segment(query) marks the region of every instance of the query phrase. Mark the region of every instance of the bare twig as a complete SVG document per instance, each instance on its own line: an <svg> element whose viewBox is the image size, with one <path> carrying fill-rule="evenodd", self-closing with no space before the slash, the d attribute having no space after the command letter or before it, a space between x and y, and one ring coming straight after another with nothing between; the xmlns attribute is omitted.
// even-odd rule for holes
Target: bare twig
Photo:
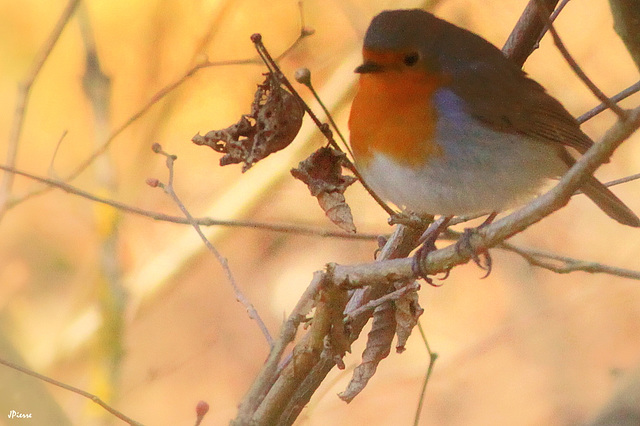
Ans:
<svg viewBox="0 0 640 426"><path fill-rule="evenodd" d="M199 401L196 406L196 414L197 416L195 426L199 426L202 422L202 421L209 410L209 404L205 401Z"/></svg>
<svg viewBox="0 0 640 426"><path fill-rule="evenodd" d="M554 23L556 19L565 7L571 0L562 0L558 6L555 9L551 8L553 11L549 17L550 22ZM544 36L548 30L548 28L545 24L545 26L537 41L538 44L540 41Z"/></svg>
<svg viewBox="0 0 640 426"><path fill-rule="evenodd" d="M617 94L611 97L612 102L618 102L640 91L640 81L639 81L625 89ZM578 117L576 120L581 124L592 118L598 114L606 110L608 107L606 104L602 103Z"/></svg>
<svg viewBox="0 0 640 426"><path fill-rule="evenodd" d="M521 67L534 50L538 47L538 42L545 27L545 21L541 19L538 5L537 4L538 0L530 0L502 49L504 54ZM558 0L545 0L546 11L553 10L558 2Z"/></svg>
<svg viewBox="0 0 640 426"><path fill-rule="evenodd" d="M594 273L603 273L614 276L633 279L640 280L640 271L629 270L629 269L615 267L596 262L584 261L539 250L528 248L522 248L508 242L503 242L497 247L519 254L532 265L540 267L558 273L567 273L579 271Z"/></svg>
<svg viewBox="0 0 640 426"><path fill-rule="evenodd" d="M125 312L128 301L126 296L127 292L122 280L123 270L119 248L122 235L120 231L121 213L108 208L95 208L94 219L102 231L98 233L99 267L100 280L98 285L100 289L97 306L105 326L98 329L95 336L97 342L101 342L104 348L102 356L110 361L104 365L109 371L105 379L108 387L115 387L123 356L125 352L123 338L125 334ZM76 16L85 49L85 64L82 82L84 93L92 108L93 114L93 146L99 146L110 133L112 89L111 80L101 67L99 55L86 3L81 3ZM100 193L113 193L117 185L111 157L106 155L99 158L93 165L94 181Z"/></svg>
<svg viewBox="0 0 640 426"><path fill-rule="evenodd" d="M346 150L351 156L353 159L353 153L350 147L335 121L314 87L311 80L311 71L307 68L299 68L295 73L295 78L297 82L307 87L325 114L329 122L333 129L338 135L340 139L343 143Z"/></svg>
<svg viewBox="0 0 640 426"><path fill-rule="evenodd" d="M540 16L546 24L557 48L574 72L597 98L617 115L620 120L626 120L626 112L599 89L596 84L591 81L568 51L568 50L562 41L549 17L548 10L542 0L537 0L539 6Z"/></svg>
<svg viewBox="0 0 640 426"><path fill-rule="evenodd" d="M578 259L549 252L526 247L521 247L511 243L506 242L502 242L495 247L517 253L534 266L538 266L556 272L563 273L576 272L580 271L594 273L604 273L625 278L640 279L640 271L626 269L600 263ZM449 229L441 235L441 239L457 241L463 233ZM625 181L629 178L640 179L640 174L610 182L609 184L623 183L617 181Z"/></svg>
<svg viewBox="0 0 640 426"><path fill-rule="evenodd" d="M79 3L79 0L70 0L63 11L54 28L36 56L31 66L24 79L19 85L18 94L12 127L9 139L6 163L11 167L15 166L26 110L31 89L42 68ZM0 220L8 208L7 204L10 198L14 175L11 173L5 173L0 184Z"/></svg>
<svg viewBox="0 0 640 426"><path fill-rule="evenodd" d="M380 234L364 233L353 234L340 231L327 230L315 227L292 224L276 224L254 221L224 220L209 218L193 218L199 226L217 226L251 228L282 233L315 236L326 238L335 238L351 240L364 240L373 241L378 238ZM99 196L59 180L39 176L0 164L0 169L18 175L35 180L44 184L87 199L96 202L111 206L124 212L146 217L159 221L182 224L190 224L189 220L184 217L164 214L135 207L124 203Z"/></svg>
<svg viewBox="0 0 640 426"><path fill-rule="evenodd" d="M385 295L377 299L367 302L351 312L346 316L345 321L350 322L355 318L363 314L372 312L377 307L388 302L397 300L409 293L417 291L420 289L420 285L418 281L414 281L399 289Z"/></svg>
<svg viewBox="0 0 640 426"><path fill-rule="evenodd" d="M238 414L233 424L242 425L247 424L253 414L275 382L279 373L278 365L283 355L286 348L293 340L299 326L311 311L315 304L315 300L322 287L326 285L324 273L316 272L311 282L300 299L287 320L283 325L280 332L280 336L272 347L267 361L239 406Z"/></svg>
<svg viewBox="0 0 640 426"><path fill-rule="evenodd" d="M8 367L56 386L72 392L84 397L94 402L116 417L131 425L138 426L142 426L142 424L128 417L121 412L110 406L103 401L97 396L83 390L59 381L43 375L26 368L4 359L0 358L0 363Z"/></svg>
<svg viewBox="0 0 640 426"><path fill-rule="evenodd" d="M55 168L55 161L59 150L68 132L66 129L61 136L56 144L54 151L54 152L50 161L47 174L51 176L55 176L56 175Z"/></svg>
<svg viewBox="0 0 640 426"><path fill-rule="evenodd" d="M426 373L424 378L419 400L414 419L414 426L418 426L426 392L426 388L434 368L435 363L438 357L438 354L432 351L430 346L428 342L426 334L420 322L418 322L418 328L428 353L429 357L429 362Z"/></svg>
<svg viewBox="0 0 640 426"><path fill-rule="evenodd" d="M629 182L634 181L640 179L640 173L639 173L632 175L621 178L614 180L605 183L605 186L609 187Z"/></svg>
<svg viewBox="0 0 640 426"><path fill-rule="evenodd" d="M160 144L154 144L153 151L166 157L166 164L169 171L169 178L167 184L154 180L148 181L151 186L156 186L162 188L172 199L182 212L193 227L207 248L216 258L222 267L228 280L234 291L236 298L245 308L250 318L256 321L271 348L273 345L273 340L265 324L255 308L239 287L236 282L231 270L226 259L205 236L195 219L184 205L177 195L173 187L174 173L174 168L173 164L177 157L169 154L162 150Z"/></svg>

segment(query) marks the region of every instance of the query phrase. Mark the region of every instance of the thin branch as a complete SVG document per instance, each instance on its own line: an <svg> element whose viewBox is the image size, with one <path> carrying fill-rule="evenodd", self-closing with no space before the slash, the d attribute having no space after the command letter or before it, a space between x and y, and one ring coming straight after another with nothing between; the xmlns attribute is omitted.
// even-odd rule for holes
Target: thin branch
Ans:
<svg viewBox="0 0 640 426"><path fill-rule="evenodd" d="M571 0L562 0L562 1L555 9L551 8L549 9L553 10L549 17L549 21L553 23L568 3ZM549 29L547 25L545 25L536 42L536 46L539 46L539 44L542 39Z"/></svg>
<svg viewBox="0 0 640 426"><path fill-rule="evenodd" d="M61 15L51 33L36 56L25 78L19 85L18 94L12 127L8 143L8 148L6 162L11 167L15 166L17 158L18 148L20 140L29 97L32 87L42 68L79 3L79 0L70 0ZM5 173L0 186L0 220L3 216L8 208L7 204L11 195L14 174L10 173Z"/></svg>
<svg viewBox="0 0 640 426"><path fill-rule="evenodd" d="M244 294L237 284L226 259L205 236L197 222L179 198L176 193L173 186L174 174L174 163L177 157L164 152L159 144L154 144L153 151L166 157L166 164L169 171L169 179L167 185L155 180L150 181L150 185L162 188L167 195L169 195L185 216L190 224L195 230L207 248L216 258L222 267L228 280L234 291L236 298L245 308L250 318L256 321L270 347L273 347L273 339L270 334L268 329L254 306Z"/></svg>
<svg viewBox="0 0 640 426"><path fill-rule="evenodd" d="M615 267L596 262L584 261L565 256L555 254L544 251L528 248L522 248L508 242L503 242L497 247L516 253L521 256L531 264L557 273L567 273L579 271L594 273L605 273L614 276L633 279L640 280L640 271L638 271Z"/></svg>
<svg viewBox="0 0 640 426"><path fill-rule="evenodd" d="M418 281L414 281L409 284L374 300L372 300L362 305L356 309L350 312L346 316L345 321L349 322L357 317L366 313L371 313L374 309L383 304L400 299L409 293L418 291L421 287Z"/></svg>
<svg viewBox="0 0 640 426"><path fill-rule="evenodd" d="M116 417L131 425L138 426L142 426L142 424L130 418L114 408L108 405L97 396L83 390L43 375L4 359L0 358L0 363L8 367L56 386L72 392L84 397L94 402Z"/></svg>
<svg viewBox="0 0 640 426"><path fill-rule="evenodd" d="M312 83L311 78L311 71L307 68L299 68L295 73L295 78L297 82L307 87L320 106L333 129L338 135L346 150L353 159L353 152L332 116L331 113L325 105Z"/></svg>
<svg viewBox="0 0 640 426"><path fill-rule="evenodd" d="M554 43L559 51L575 73L598 99L616 114L620 120L626 120L626 112L608 97L598 88L596 84L591 81L571 55L561 39L549 17L548 10L542 0L537 0L540 10L539 8L540 15L548 27L549 31L553 37Z"/></svg>
<svg viewBox="0 0 640 426"><path fill-rule="evenodd" d="M595 262L582 260L549 252L526 247L520 247L511 243L506 242L502 242L495 247L513 252L520 255L533 265L548 269L554 272L564 273L580 271L594 273L604 273L625 278L640 279L640 271L631 270ZM441 240L446 240L457 241L462 235L462 233L448 229L441 236ZM610 182L610 184L620 183L627 178L624 178L617 181ZM640 174L628 177L636 179L640 178ZM556 263L546 261L541 259L547 259ZM564 264L559 266L557 262Z"/></svg>
<svg viewBox="0 0 640 426"><path fill-rule="evenodd" d="M615 95L610 98L614 102L618 102L640 91L640 80L634 84ZM608 105L602 103L578 117L576 120L581 124L592 118L598 114L608 109Z"/></svg>
<svg viewBox="0 0 640 426"><path fill-rule="evenodd" d="M420 396L414 419L414 426L418 426L426 392L426 388L429 381L434 368L435 363L438 357L438 354L432 351L427 339L426 334L420 322L418 322L418 328L428 353L429 357L429 364L423 380L423 384L421 389Z"/></svg>
<svg viewBox="0 0 640 426"><path fill-rule="evenodd" d="M299 326L314 307L316 298L320 291L326 284L324 273L316 272L310 284L281 328L280 335L274 344L270 352L268 359L240 404L238 410L238 414L235 420L230 424L237 425L244 425L248 423L256 409L261 404L269 390L271 389L281 372L278 366L286 348L294 339Z"/></svg>
<svg viewBox="0 0 640 426"><path fill-rule="evenodd" d="M640 179L640 173L639 173L632 175L621 178L614 180L605 183L605 186L609 187L633 181Z"/></svg>
<svg viewBox="0 0 640 426"><path fill-rule="evenodd" d="M538 0L530 0L502 49L503 53L519 66L521 67L534 50L538 48L538 42L545 28L545 21L541 19L538 3ZM558 2L558 0L545 0L546 11L553 10Z"/></svg>
<svg viewBox="0 0 640 426"><path fill-rule="evenodd" d="M208 218L193 218L199 226L218 226L250 228L290 234L316 236L326 238L335 238L351 240L361 240L376 241L380 234L364 233L354 234L341 231L335 231L308 226L292 224L275 224L253 221L227 220ZM146 217L159 221L181 224L190 224L189 220L181 216L174 216L138 208L118 201L98 196L67 183L54 179L39 176L0 164L0 169L18 175L40 182L48 186L57 188L69 193L75 195L116 208L124 212Z"/></svg>

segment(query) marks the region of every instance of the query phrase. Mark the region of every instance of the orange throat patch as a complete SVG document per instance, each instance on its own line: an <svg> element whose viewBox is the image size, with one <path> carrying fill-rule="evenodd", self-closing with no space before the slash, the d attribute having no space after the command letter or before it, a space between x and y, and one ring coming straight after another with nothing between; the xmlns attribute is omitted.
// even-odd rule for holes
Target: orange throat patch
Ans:
<svg viewBox="0 0 640 426"><path fill-rule="evenodd" d="M365 166L375 153L381 153L411 167L417 167L424 164L430 157L441 155L441 148L434 142L434 136L437 114L432 102L433 93L440 87L442 79L420 70L410 71L390 71L381 73L361 74L359 82L358 91L354 99L349 120L350 142L357 163Z"/></svg>

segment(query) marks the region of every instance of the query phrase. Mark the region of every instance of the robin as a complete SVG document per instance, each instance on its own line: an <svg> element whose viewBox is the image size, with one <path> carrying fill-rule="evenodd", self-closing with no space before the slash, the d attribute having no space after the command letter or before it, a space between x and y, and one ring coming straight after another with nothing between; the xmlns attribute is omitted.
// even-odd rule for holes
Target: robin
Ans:
<svg viewBox="0 0 640 426"><path fill-rule="evenodd" d="M438 18L420 9L385 11L374 17L364 38L363 63L354 70L361 75L349 119L350 141L357 168L370 187L383 198L412 213L450 216L500 212L518 205L536 196L545 183L564 174L575 162L567 147L584 154L593 144L570 113L538 83L531 79L496 47L477 35ZM618 198L597 179L590 176L581 187L582 191L609 216L625 225L640 227L640 219Z"/></svg>

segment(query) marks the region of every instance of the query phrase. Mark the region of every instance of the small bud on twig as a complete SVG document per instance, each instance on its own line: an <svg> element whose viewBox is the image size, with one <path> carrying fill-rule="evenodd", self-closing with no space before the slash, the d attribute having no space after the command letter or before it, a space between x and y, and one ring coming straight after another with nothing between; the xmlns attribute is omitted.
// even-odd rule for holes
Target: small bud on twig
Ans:
<svg viewBox="0 0 640 426"><path fill-rule="evenodd" d="M199 401L196 406L196 413L197 415L196 426L200 425L204 417L207 413L209 410L209 405L207 402L203 401Z"/></svg>
<svg viewBox="0 0 640 426"><path fill-rule="evenodd" d="M257 43L261 42L262 38L261 34L259 33L253 33L250 38L253 43Z"/></svg>
<svg viewBox="0 0 640 426"><path fill-rule="evenodd" d="M306 86L309 87L311 86L311 73L309 69L305 67L301 67L296 70L294 76L297 82Z"/></svg>

